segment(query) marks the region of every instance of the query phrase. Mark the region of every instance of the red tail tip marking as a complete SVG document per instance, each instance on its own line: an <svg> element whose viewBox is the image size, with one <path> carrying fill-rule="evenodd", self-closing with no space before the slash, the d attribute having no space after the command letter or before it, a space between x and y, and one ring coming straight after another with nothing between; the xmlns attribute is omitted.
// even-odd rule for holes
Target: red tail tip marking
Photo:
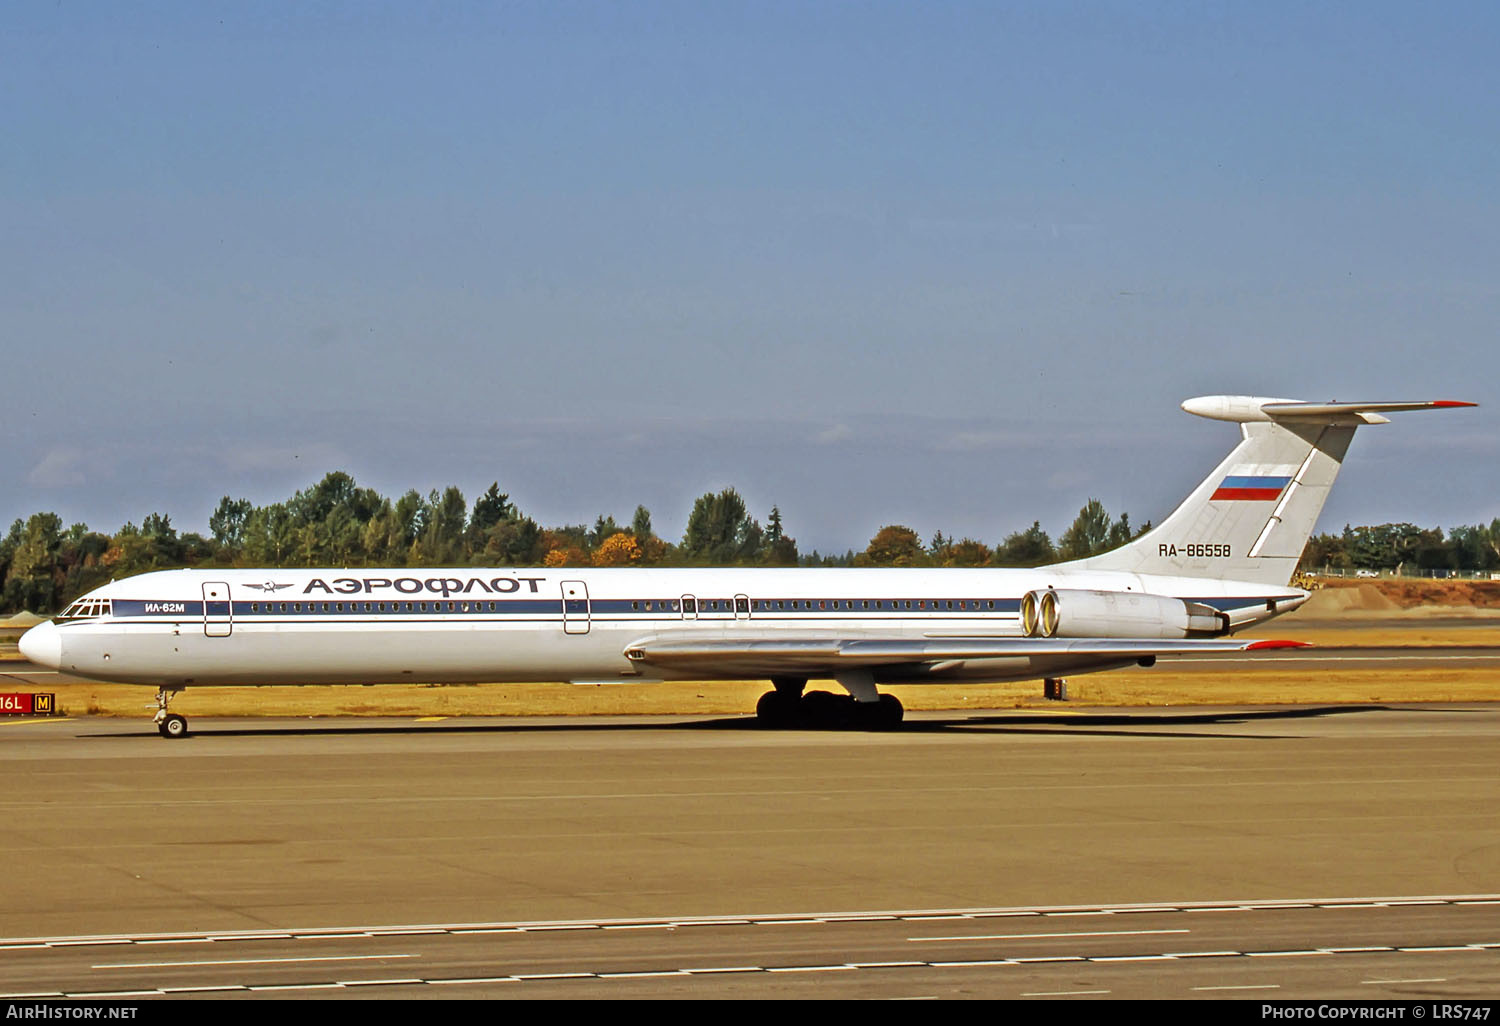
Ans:
<svg viewBox="0 0 1500 1026"><path fill-rule="evenodd" d="M1255 642L1248 646L1247 650L1281 649L1290 648L1312 647L1311 643L1289 640L1266 640Z"/></svg>

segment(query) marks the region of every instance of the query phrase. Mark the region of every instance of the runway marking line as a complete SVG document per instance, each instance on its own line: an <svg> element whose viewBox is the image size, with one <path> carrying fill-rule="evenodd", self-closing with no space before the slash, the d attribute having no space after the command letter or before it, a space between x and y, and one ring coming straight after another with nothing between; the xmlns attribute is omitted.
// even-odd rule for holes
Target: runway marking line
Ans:
<svg viewBox="0 0 1500 1026"><path fill-rule="evenodd" d="M207 986L189 986L161 988L161 993L168 994L209 993L246 990L242 985L209 985Z"/></svg>
<svg viewBox="0 0 1500 1026"><path fill-rule="evenodd" d="M413 953L394 953L390 954L338 956L316 956L254 959L216 960L105 964L90 966L95 970L158 968L219 965L248 965L271 964L312 963L339 961L377 960L384 958L412 958L421 956Z"/></svg>
<svg viewBox="0 0 1500 1026"><path fill-rule="evenodd" d="M439 928L397 928L393 929L377 929L368 931L368 935L372 937L387 936L408 936L439 935L449 932Z"/></svg>
<svg viewBox="0 0 1500 1026"><path fill-rule="evenodd" d="M1022 997L1067 996L1099 995L1111 993L1111 990L1078 990L1074 991L1036 992L1023 992Z"/></svg>
<svg viewBox="0 0 1500 1026"><path fill-rule="evenodd" d="M1217 951L1181 952L1172 952L1166 953L1167 956L1176 959L1223 957L1241 957L1245 953L1235 950L1221 950Z"/></svg>
<svg viewBox="0 0 1500 1026"><path fill-rule="evenodd" d="M1368 980L1361 981L1361 985L1380 985L1403 984L1447 982L1447 978L1414 978L1410 979Z"/></svg>
<svg viewBox="0 0 1500 1026"><path fill-rule="evenodd" d="M570 973L528 974L516 974L515 979L523 981L534 980L545 980L591 978L596 974L583 972Z"/></svg>
<svg viewBox="0 0 1500 1026"><path fill-rule="evenodd" d="M1269 958L1274 957L1302 957L1328 955L1333 953L1325 949L1309 949L1307 950L1289 950L1253 951L1244 953L1249 957Z"/></svg>
<svg viewBox="0 0 1500 1026"><path fill-rule="evenodd" d="M907 937L906 941L915 943L932 942L1043 939L1090 937L1135 936L1173 934L1185 934L1191 932L1188 928L1124 931L1098 931L1012 934L1006 935L966 935L934 937Z"/></svg>
<svg viewBox="0 0 1500 1026"><path fill-rule="evenodd" d="M134 943L138 946L189 945L211 945L216 941L211 936L181 940L139 940Z"/></svg>

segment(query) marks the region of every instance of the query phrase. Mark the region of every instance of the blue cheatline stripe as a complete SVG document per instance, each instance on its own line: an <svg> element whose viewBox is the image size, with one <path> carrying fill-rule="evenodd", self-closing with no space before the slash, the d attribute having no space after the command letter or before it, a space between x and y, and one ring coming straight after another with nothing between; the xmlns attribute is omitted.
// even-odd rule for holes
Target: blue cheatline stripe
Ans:
<svg viewBox="0 0 1500 1026"><path fill-rule="evenodd" d="M560 617L563 611L562 599L436 599L406 600L262 600L233 602L234 618L266 617L291 618L370 616L403 620L442 617ZM751 599L748 617L755 619L810 619L825 620L863 618L967 618L1012 617L1019 612L1020 599L962 599ZM568 612L601 617L652 620L683 618L679 601L666 599L606 600L570 602ZM203 618L205 604L200 601L176 602L114 599L111 608L112 619L148 618L171 621ZM1264 605L1270 598L1282 602L1296 595L1271 595L1182 599L1228 610ZM697 599L697 617L713 620L747 617L745 610L736 613L734 599ZM226 603L207 602L208 616L228 616ZM99 619L87 616L70 622Z"/></svg>
<svg viewBox="0 0 1500 1026"><path fill-rule="evenodd" d="M738 611L734 598L698 598L695 613L699 617L750 616L872 614L983 616L1019 612L1020 598L980 599L965 597L949 599L911 598L754 599ZM400 617L428 614L560 615L565 605L561 599L375 599L341 600L319 598L315 600L236 600L231 611L235 617L278 615L309 617L364 613ZM187 619L230 615L230 603L220 602L114 599L110 611L114 619L146 618ZM567 601L568 612L582 613L586 609L597 615L638 615L657 619L663 614L675 618L682 616L681 601L673 599L598 599Z"/></svg>

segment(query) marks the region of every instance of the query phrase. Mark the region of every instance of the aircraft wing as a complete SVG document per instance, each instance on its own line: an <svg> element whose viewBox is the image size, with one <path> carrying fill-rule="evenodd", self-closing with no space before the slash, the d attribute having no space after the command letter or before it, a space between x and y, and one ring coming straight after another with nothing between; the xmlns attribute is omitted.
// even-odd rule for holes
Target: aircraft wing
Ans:
<svg viewBox="0 0 1500 1026"><path fill-rule="evenodd" d="M1238 652L1272 648L1301 647L1302 643L1288 641L1219 639L1185 640L1097 638L970 637L919 638L821 637L788 638L766 635L699 638L666 634L639 640L626 649L625 656L638 665L689 672L734 673L757 677L779 675L831 676L849 670L926 666L934 671L972 660L1029 660L1040 666L1056 663L1117 664L1159 655Z"/></svg>

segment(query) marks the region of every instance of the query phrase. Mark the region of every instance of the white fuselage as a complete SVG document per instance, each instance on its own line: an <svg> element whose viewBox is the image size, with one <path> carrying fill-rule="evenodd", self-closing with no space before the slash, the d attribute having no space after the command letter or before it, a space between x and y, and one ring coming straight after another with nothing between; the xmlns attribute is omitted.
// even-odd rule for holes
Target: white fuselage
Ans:
<svg viewBox="0 0 1500 1026"><path fill-rule="evenodd" d="M22 639L28 657L80 676L157 686L433 682L606 681L766 677L753 667L727 665L719 671L654 669L633 663L625 653L644 638L824 637L859 638L1013 638L1022 635L1019 608L1024 593L1050 587L1172 597L1212 606L1240 628L1294 608L1307 598L1300 589L1256 583L1071 569L536 569L453 568L436 569L182 570L150 573L105 585L74 603L70 612ZM1047 661L1015 657L965 660L959 665L897 668L876 675L884 681L1011 680L1120 665L1120 660Z"/></svg>

